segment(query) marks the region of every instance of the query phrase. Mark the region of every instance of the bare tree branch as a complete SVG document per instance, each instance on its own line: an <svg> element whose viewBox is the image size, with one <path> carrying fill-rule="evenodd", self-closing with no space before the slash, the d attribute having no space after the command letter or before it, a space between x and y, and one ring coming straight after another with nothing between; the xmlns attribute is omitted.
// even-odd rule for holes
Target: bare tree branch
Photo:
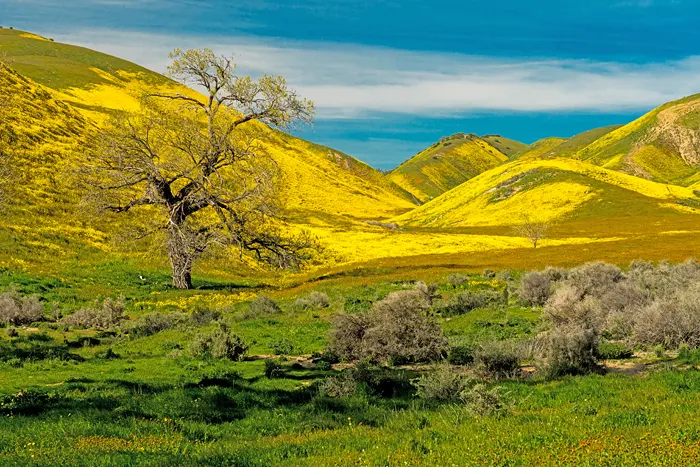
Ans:
<svg viewBox="0 0 700 467"><path fill-rule="evenodd" d="M514 228L515 233L528 239L532 243L534 248L536 248L540 240L544 238L546 233L549 228L549 224L543 221L540 221L533 219L529 216L524 216L522 224Z"/></svg>
<svg viewBox="0 0 700 467"><path fill-rule="evenodd" d="M148 206L156 206L147 232L165 232L165 246L173 271L173 285L182 288L191 288L191 274L194 263L214 246L228 247L235 246L241 254L250 254L259 261L280 268L297 268L310 257L309 252L318 246L307 234L292 238L282 234L275 222L280 212L277 191L278 170L276 164L255 142L259 127L244 124L253 120L284 127L297 122L309 122L313 114L313 104L298 97L294 91L288 89L283 78L264 77L257 81L235 75L235 65L231 59L216 56L209 50L176 51L172 53L171 76L183 83L198 86L206 92L202 100L180 93L158 93L145 96L141 112L117 116L98 135L91 147L89 161L80 171L83 182L89 189L88 199L102 209L117 213L125 213Z"/></svg>

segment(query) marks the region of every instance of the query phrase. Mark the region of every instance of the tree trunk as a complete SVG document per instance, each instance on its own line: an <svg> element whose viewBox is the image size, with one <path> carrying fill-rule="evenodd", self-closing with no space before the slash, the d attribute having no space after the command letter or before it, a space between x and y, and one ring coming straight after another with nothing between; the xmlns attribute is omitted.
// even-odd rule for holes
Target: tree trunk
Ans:
<svg viewBox="0 0 700 467"><path fill-rule="evenodd" d="M173 287L180 289L191 289L193 288L191 276L191 265L186 265L177 259L171 256L170 258L172 270L173 282Z"/></svg>
<svg viewBox="0 0 700 467"><path fill-rule="evenodd" d="M193 288L191 274L194 261L194 257L189 250L186 240L183 236L181 231L178 227L174 227L168 230L168 235L167 250L172 269L173 287L180 289L189 289Z"/></svg>

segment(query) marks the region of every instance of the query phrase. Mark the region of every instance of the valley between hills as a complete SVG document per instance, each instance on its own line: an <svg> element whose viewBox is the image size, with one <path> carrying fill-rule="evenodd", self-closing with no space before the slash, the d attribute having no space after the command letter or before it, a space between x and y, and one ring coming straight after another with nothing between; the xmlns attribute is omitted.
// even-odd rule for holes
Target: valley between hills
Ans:
<svg viewBox="0 0 700 467"><path fill-rule="evenodd" d="M257 124L260 142L281 168L285 218L290 230L302 229L317 237L324 251L313 259L306 273L310 277L381 264L451 264L479 268L493 256L512 257L502 267L521 268L541 266L540 254L513 229L533 215L550 226L540 247L547 250L554 263L578 256L626 263L638 258L680 260L693 255L700 201L695 189L700 183L698 164L700 95L665 104L627 125L597 129L569 138L550 138L527 145L497 135L481 136L466 133L447 136L385 175L348 155ZM17 110L10 122L26 145L26 171L19 202L12 203L0 229L2 264L40 273L58 273L80 252L81 259L127 261L141 268L160 267L140 258L133 244L121 252L114 241L120 219L106 216L96 223L86 222L79 212L80 193L70 184L69 172L80 160L79 143L115 112L137 109L141 93L180 87L167 78L120 59L15 30L0 30L0 44L9 64L0 77ZM208 274L224 277L251 273L247 265L207 261L200 267Z"/></svg>

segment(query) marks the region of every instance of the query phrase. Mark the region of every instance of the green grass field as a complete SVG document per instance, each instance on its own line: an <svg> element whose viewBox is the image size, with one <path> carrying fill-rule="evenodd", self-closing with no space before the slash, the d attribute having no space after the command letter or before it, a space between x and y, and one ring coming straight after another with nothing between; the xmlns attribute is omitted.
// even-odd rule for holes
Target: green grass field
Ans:
<svg viewBox="0 0 700 467"><path fill-rule="evenodd" d="M346 365L323 367L309 356L326 348L331 315L342 311L357 312L390 292L410 287L404 282L366 276L355 283L332 281L269 293L281 303L281 313L269 316L251 316L246 302L223 308L224 318L250 346L247 361L208 360L189 356L187 349L195 334L211 327L183 326L142 338L95 330L70 330L47 322L19 331L19 337L0 337L0 465L509 465L690 465L700 461L700 425L694 416L699 407L700 373L695 369L699 356L691 351L683 356L640 354L631 360L608 362L608 374L568 377L552 380L526 372L518 378L499 381L487 379L485 384L503 388L506 410L493 415L475 415L460 404L443 404L417 399L409 381L433 367L420 365L378 369L380 376L350 397L330 398L317 391L323 379L340 373ZM482 309L439 321L451 342L522 341L534 335L540 327L539 313L511 298L508 307ZM471 273L465 286L440 285L438 293L445 298L464 290L502 290L508 282ZM330 308L301 310L294 300L314 289L330 297ZM284 345L289 356L279 359L283 372L275 378L265 377L264 358L275 358ZM63 298L49 285L25 282L22 287L54 300ZM128 310L133 320L149 311L133 307L140 293L124 284L120 288L131 293ZM160 293L166 298L179 298L181 293L165 288L140 294ZM444 276L433 274L431 278L444 283Z"/></svg>

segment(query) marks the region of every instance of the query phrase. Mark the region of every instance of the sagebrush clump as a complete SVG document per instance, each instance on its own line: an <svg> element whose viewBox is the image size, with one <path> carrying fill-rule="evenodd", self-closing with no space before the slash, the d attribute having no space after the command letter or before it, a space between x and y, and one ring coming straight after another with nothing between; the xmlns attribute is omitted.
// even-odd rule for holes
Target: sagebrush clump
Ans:
<svg viewBox="0 0 700 467"><path fill-rule="evenodd" d="M295 302L295 304L298 308L306 310L318 310L330 307L330 300L327 294L321 292L315 291L306 296L298 298Z"/></svg>
<svg viewBox="0 0 700 467"><path fill-rule="evenodd" d="M128 334L132 338L146 337L183 325L189 321L186 313L176 312L163 313L155 312L144 315L135 321L128 321L122 326L122 330Z"/></svg>
<svg viewBox="0 0 700 467"><path fill-rule="evenodd" d="M11 288L0 295L0 325L13 325L18 326L27 325L42 320L43 316L43 307L38 296L22 296L17 288Z"/></svg>
<svg viewBox="0 0 700 467"><path fill-rule="evenodd" d="M473 384L473 380L465 375L455 372L448 366L443 365L428 373L424 374L418 378L413 380L412 383L416 390L416 394L419 398L431 401L440 402L460 402L464 394Z"/></svg>
<svg viewBox="0 0 700 467"><path fill-rule="evenodd" d="M464 314L479 308L494 307L505 305L507 303L506 296L502 293L489 290L476 292L470 291L457 294L444 301L436 307L437 311L446 317Z"/></svg>
<svg viewBox="0 0 700 467"><path fill-rule="evenodd" d="M681 289L666 297L659 297L651 303L638 309L634 316L633 327L635 341L641 344L649 346L661 344L666 348L676 348L683 344L696 348L700 347L700 283L686 290Z"/></svg>
<svg viewBox="0 0 700 467"><path fill-rule="evenodd" d="M391 293L384 299L374 304L371 311L366 314L342 314L335 317L331 334L331 351L348 360L368 358L376 362L389 363L398 361L415 362L431 361L441 359L447 351L448 346L442 330L438 323L428 317L429 304L424 293L418 290L405 290Z"/></svg>
<svg viewBox="0 0 700 467"><path fill-rule="evenodd" d="M71 315L64 317L59 323L69 327L74 327L88 329L99 329L108 330L116 327L122 322L128 318L125 312L126 303L124 298L122 297L116 300L108 298L104 300L101 305L97 300L92 308L85 308L77 311Z"/></svg>
<svg viewBox="0 0 700 467"><path fill-rule="evenodd" d="M253 317L261 317L265 316L274 315L281 313L282 311L278 303L266 295L259 295L256 299L251 302L249 309L250 315Z"/></svg>
<svg viewBox="0 0 700 467"><path fill-rule="evenodd" d="M520 372L520 358L518 349L513 343L505 341L494 341L482 344L478 346L474 353L474 360L477 369L482 375L498 379L516 377Z"/></svg>
<svg viewBox="0 0 700 467"><path fill-rule="evenodd" d="M248 347L240 337L230 331L227 325L219 323L218 327L212 331L199 333L190 345L190 352L193 356L201 358L226 359L234 361L239 361L243 359L248 349Z"/></svg>

